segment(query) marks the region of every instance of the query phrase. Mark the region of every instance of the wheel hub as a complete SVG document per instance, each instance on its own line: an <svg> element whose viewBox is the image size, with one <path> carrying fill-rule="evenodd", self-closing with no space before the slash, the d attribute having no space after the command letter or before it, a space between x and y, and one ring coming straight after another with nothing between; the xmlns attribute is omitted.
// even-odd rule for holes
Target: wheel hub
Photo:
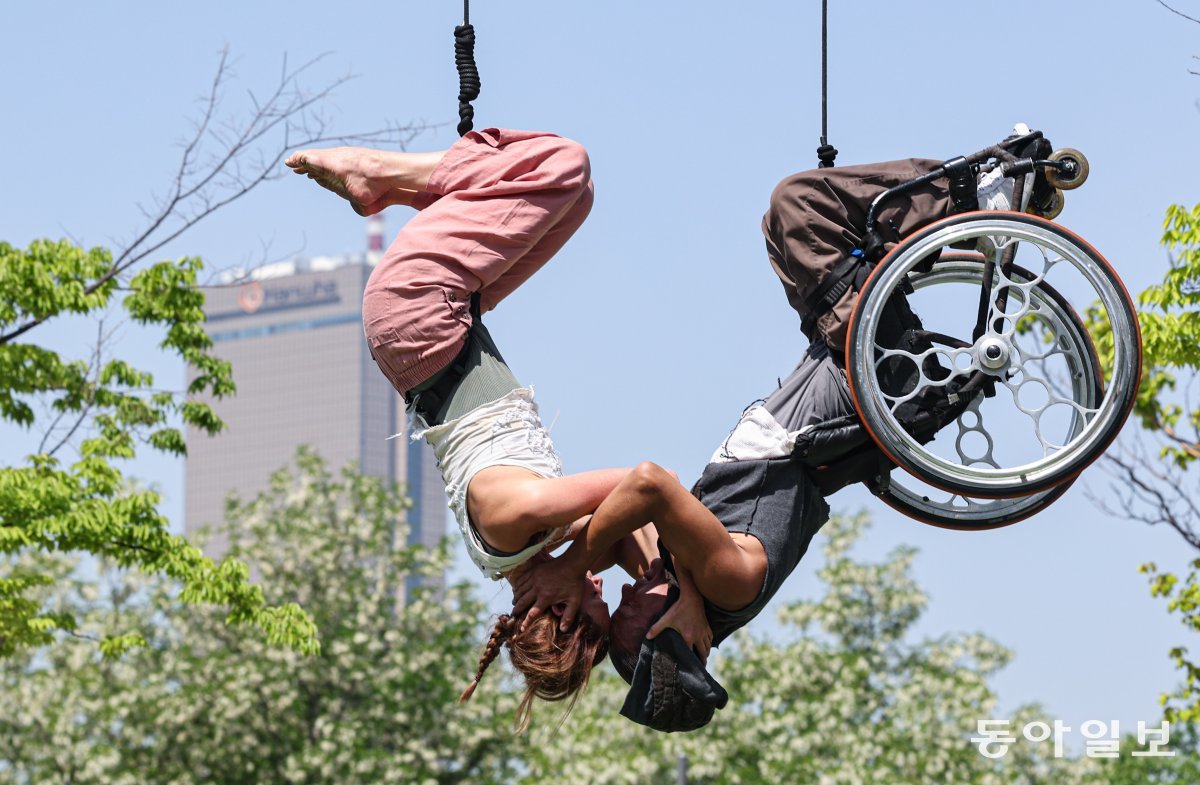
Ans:
<svg viewBox="0 0 1200 785"><path fill-rule="evenodd" d="M974 349L975 358L980 368L988 372L997 373L1008 368L1012 351L1008 341L998 336L990 335L981 338L977 343Z"/></svg>

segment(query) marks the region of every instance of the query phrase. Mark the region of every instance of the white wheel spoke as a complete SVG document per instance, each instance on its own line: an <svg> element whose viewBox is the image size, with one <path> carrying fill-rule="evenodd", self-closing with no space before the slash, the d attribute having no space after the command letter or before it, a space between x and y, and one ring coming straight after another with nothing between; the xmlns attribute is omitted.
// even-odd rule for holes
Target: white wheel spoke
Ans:
<svg viewBox="0 0 1200 785"><path fill-rule="evenodd" d="M864 423L902 467L931 484L951 490L949 498L935 503L925 494L908 494L909 502L927 511L979 518L1020 508L982 497L1017 498L1040 494L1025 506L1039 504L1058 484L1070 479L1112 440L1127 414L1136 389L1139 346L1133 305L1109 266L1090 248L1052 223L1024 217L980 213L946 219L900 243L875 271L861 296L852 325L849 374ZM887 348L874 331L892 322L883 305L907 283L917 288L908 300L929 333L918 334L906 349ZM967 379L976 392L952 431L940 437L918 426L925 402L951 401ZM1112 356L1101 363L1077 309L1095 302L1110 319L1115 340ZM980 335L971 346L922 345L920 335L946 335L959 342ZM994 263L989 290L982 292L986 256L955 250L976 245ZM917 264L941 253L943 258L917 273ZM981 302L986 323L976 328Z"/></svg>

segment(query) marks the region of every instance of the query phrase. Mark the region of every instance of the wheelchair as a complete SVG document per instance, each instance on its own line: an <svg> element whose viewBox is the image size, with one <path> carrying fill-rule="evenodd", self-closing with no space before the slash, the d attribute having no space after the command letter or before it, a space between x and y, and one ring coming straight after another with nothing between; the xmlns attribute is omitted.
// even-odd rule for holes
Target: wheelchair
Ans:
<svg viewBox="0 0 1200 785"><path fill-rule="evenodd" d="M1035 207L1041 214L972 210L941 219L905 238L878 259L861 285L848 330L845 367L852 400L863 427L886 457L910 476L882 475L875 490L885 503L920 521L952 529L988 529L1017 522L1046 508L1063 494L1081 471L1102 454L1127 420L1136 396L1142 361L1139 327L1133 302L1113 267L1084 240L1051 220L1061 211L1065 192L1083 184L1089 172L1086 157L1067 147L1042 158L1016 156L1044 137L1035 130L943 164L941 168L883 193L872 202L867 217L867 245L882 246L878 215L883 205L934 179L948 178L957 204L973 199L976 174L999 167L1019 195L1038 169L1051 189ZM897 341L889 320L898 303L917 317L904 341Z"/></svg>

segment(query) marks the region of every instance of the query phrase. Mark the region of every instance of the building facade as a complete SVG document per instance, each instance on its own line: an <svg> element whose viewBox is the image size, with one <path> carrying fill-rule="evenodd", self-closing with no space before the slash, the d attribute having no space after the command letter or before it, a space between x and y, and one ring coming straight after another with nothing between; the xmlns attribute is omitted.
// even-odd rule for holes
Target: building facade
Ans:
<svg viewBox="0 0 1200 785"><path fill-rule="evenodd" d="M211 402L227 428L214 438L189 428L185 498L185 531L221 522L226 497L231 491L246 499L266 488L270 474L290 463L299 445L310 445L335 470L354 460L365 473L403 484L414 505L408 510L409 541L434 546L446 533L445 489L432 452L424 442L409 440L403 401L375 365L365 342L361 320L362 293L382 247L379 223L372 224L371 249L362 254L291 261L259 268L245 281L206 288L207 329L215 344L215 353L232 364L236 395ZM221 555L227 544L214 538L206 548L210 555Z"/></svg>

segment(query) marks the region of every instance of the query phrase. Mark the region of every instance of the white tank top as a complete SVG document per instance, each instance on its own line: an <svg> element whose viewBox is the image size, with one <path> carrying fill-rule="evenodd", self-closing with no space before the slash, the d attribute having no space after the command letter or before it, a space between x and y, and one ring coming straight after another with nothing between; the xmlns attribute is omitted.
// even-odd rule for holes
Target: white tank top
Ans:
<svg viewBox="0 0 1200 785"><path fill-rule="evenodd" d="M514 554L498 556L488 552L469 518L467 508L467 491L470 481L479 471L492 466L512 466L526 469L539 476L549 478L562 476L561 462L548 433L542 424L531 388L518 388L499 399L476 408L457 418L422 430L413 430L412 439L424 437L432 447L446 486L448 505L454 514L471 558L487 576L495 580L544 549L558 544L569 530L569 524L548 532L545 538Z"/></svg>

